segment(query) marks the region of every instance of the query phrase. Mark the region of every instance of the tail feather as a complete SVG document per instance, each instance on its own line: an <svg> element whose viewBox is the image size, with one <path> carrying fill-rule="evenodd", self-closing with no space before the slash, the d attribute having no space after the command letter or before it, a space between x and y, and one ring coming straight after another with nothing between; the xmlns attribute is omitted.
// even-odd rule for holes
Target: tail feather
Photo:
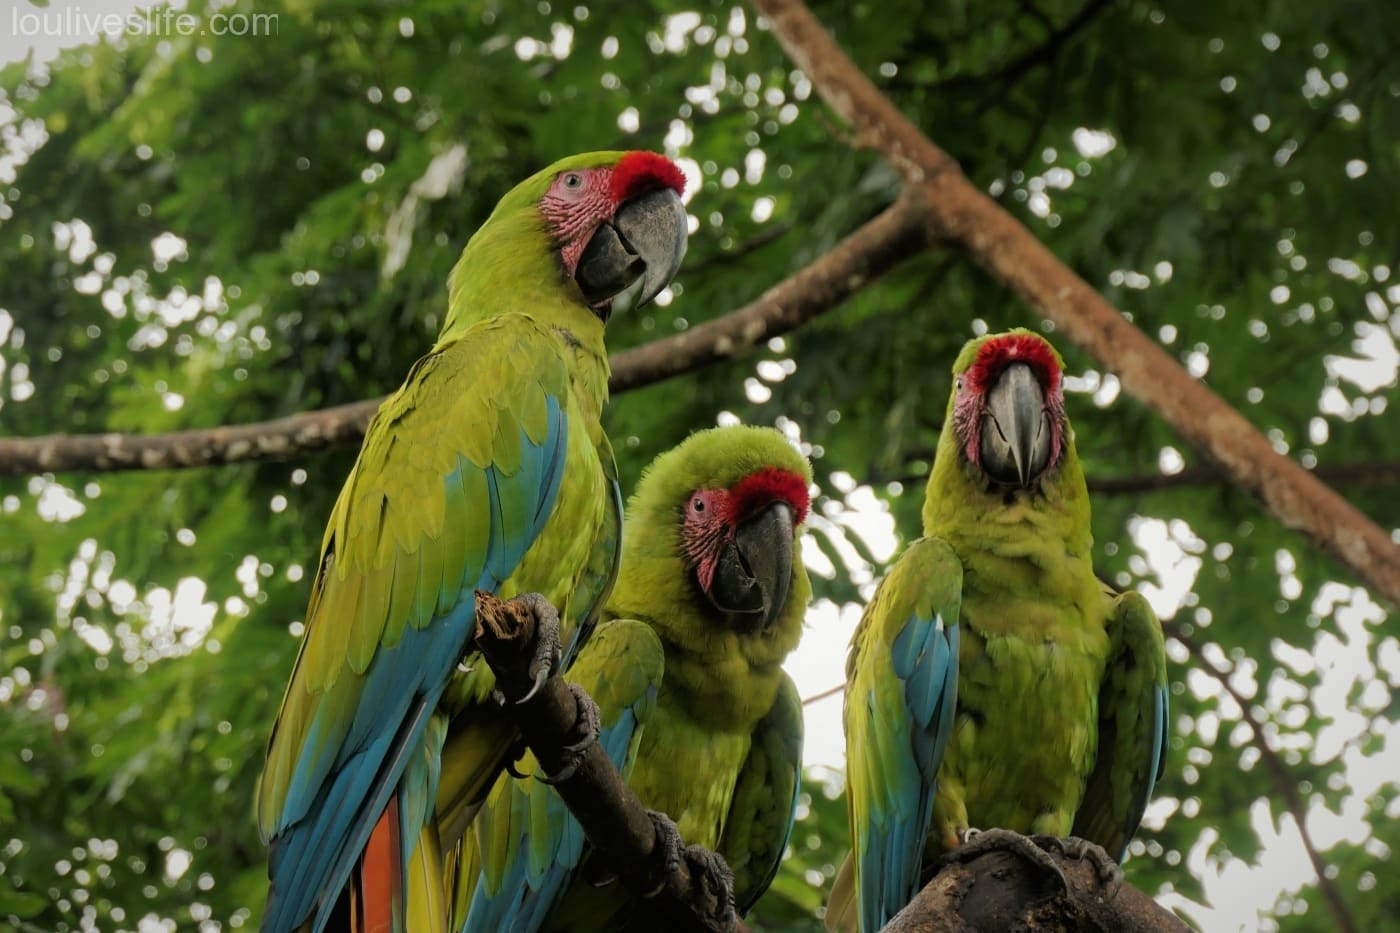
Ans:
<svg viewBox="0 0 1400 933"><path fill-rule="evenodd" d="M439 933L448 929L448 905L442 854L435 825L430 822L422 828L408 865L407 878L407 933Z"/></svg>
<svg viewBox="0 0 1400 933"><path fill-rule="evenodd" d="M399 801L396 794L376 824L349 887L351 933L404 933L396 922L403 914L404 869L403 865Z"/></svg>

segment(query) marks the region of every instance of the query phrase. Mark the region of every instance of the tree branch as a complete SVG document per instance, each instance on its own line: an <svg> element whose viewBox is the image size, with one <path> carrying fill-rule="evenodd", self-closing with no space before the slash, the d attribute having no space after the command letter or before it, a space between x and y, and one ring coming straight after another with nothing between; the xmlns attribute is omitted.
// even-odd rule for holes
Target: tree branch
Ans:
<svg viewBox="0 0 1400 933"><path fill-rule="evenodd" d="M1220 470L1211 466L1192 466L1173 474L1150 474L1115 476L1087 477L1089 491L1094 494L1116 495L1163 491L1193 487L1227 485L1231 480ZM1400 461L1364 461L1349 463L1318 464L1310 470L1311 475L1326 482L1355 487L1400 485Z"/></svg>
<svg viewBox="0 0 1400 933"><path fill-rule="evenodd" d="M1143 892L1126 882L1105 886L1090 861L1049 852L1067 881L1067 890L1043 870L1012 852L1000 850L984 854L967 863L954 863L944 866L914 899L883 928L882 933L972 933L979 930L1019 930L1052 933L1100 933L1106 929L1126 933L1185 933L1189 927Z"/></svg>
<svg viewBox="0 0 1400 933"><path fill-rule="evenodd" d="M582 702L593 705L592 699L576 694L555 670L537 690L530 670L539 646L543 616L549 615L557 626L557 613L543 598L533 594L504 601L485 591L476 591L476 644L494 674L525 740L546 774L568 774L553 785L582 827L589 842L648 912L668 926L705 933L749 933L746 925L735 917L732 875L719 856L697 862L687 857L693 849L675 851L667 847L651 815L622 779L601 745L596 740L580 753L570 752L566 746L578 742Z"/></svg>
<svg viewBox="0 0 1400 933"><path fill-rule="evenodd" d="M833 687L828 688L810 696L802 698L802 706L810 705L828 698L842 694L846 686L845 681Z"/></svg>
<svg viewBox="0 0 1400 933"><path fill-rule="evenodd" d="M922 228L914 203L902 199L839 242L831 251L776 285L754 301L723 316L674 335L612 355L611 391L621 393L686 373L727 358L741 357L772 337L785 334L831 309L923 247ZM0 475L93 470L104 471L188 468L287 458L359 442L382 397L263 422L150 435L112 433L0 439Z"/></svg>
<svg viewBox="0 0 1400 933"><path fill-rule="evenodd" d="M242 462L274 460L358 443L383 397L293 415L270 421L150 435L112 433L81 435L55 434L38 437L0 439L0 475L19 475L42 472L155 470L213 466Z"/></svg>
<svg viewBox="0 0 1400 933"><path fill-rule="evenodd" d="M1332 915L1336 930L1340 933L1357 933L1357 926L1335 881L1326 874L1326 865L1309 832L1306 820L1308 809L1298 790L1298 783L1289 772L1288 766L1269 743L1259 718L1254 714L1252 701L1241 694L1230 682L1231 671L1220 667L1207 658L1201 645L1185 633L1179 625L1169 622L1163 624L1164 632L1184 645L1198 666L1213 677L1240 708L1242 718L1251 731L1251 742L1258 751L1276 792L1297 825L1305 852L1316 875L1319 890Z"/></svg>
<svg viewBox="0 0 1400 933"><path fill-rule="evenodd" d="M1089 25L1097 16L1111 5L1114 0L1089 0L1062 26L1051 29L1045 40L989 76L992 80L1014 82L1036 67L1053 61L1068 42Z"/></svg>
<svg viewBox="0 0 1400 933"><path fill-rule="evenodd" d="M918 253L924 247L920 211L912 201L902 198L839 242L828 252L740 309L675 335L612 355L612 391L621 393L726 359L741 356L773 337L788 333L834 307L906 258Z"/></svg>
<svg viewBox="0 0 1400 933"><path fill-rule="evenodd" d="M1057 259L1026 227L966 179L955 161L920 132L856 67L801 0L753 0L792 61L807 75L827 104L856 129L857 142L882 153L905 182L906 192L922 199L930 240L957 242L974 261L1118 377L1126 391L1158 413L1183 438L1238 485L1257 498L1285 526L1301 532L1389 602L1400 606L1400 546L1352 505L1289 458L1278 455L1263 434L1212 390L1191 376L1170 354L1140 331L1092 287Z"/></svg>

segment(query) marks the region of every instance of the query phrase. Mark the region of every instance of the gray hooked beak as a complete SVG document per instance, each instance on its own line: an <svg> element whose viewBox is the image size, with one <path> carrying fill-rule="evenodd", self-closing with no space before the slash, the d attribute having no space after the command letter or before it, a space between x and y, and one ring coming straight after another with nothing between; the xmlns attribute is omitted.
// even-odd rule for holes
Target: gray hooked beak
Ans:
<svg viewBox="0 0 1400 933"><path fill-rule="evenodd" d="M706 595L717 609L729 615L736 628L745 633L766 631L777 619L785 605L791 582L794 551L794 511L788 503L779 501L769 505L742 523L737 530L734 542L725 545L710 588Z"/></svg>
<svg viewBox="0 0 1400 933"><path fill-rule="evenodd" d="M601 310L606 321L609 301L641 280L636 306L644 305L667 287L677 273L686 251L688 235L686 212L680 198L672 188L663 188L624 203L610 222L600 226L584 249L577 266L575 278L589 305Z"/></svg>
<svg viewBox="0 0 1400 933"><path fill-rule="evenodd" d="M1029 488L1048 466L1051 453L1051 430L1044 392L1032 369L1026 363L1011 363L998 377L987 393L985 415L981 431L980 455L983 472L1000 485Z"/></svg>

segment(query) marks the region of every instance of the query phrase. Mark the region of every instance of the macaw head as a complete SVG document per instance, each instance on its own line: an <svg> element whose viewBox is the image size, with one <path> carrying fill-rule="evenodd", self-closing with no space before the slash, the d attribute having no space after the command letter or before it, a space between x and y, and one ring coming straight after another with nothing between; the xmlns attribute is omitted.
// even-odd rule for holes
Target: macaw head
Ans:
<svg viewBox="0 0 1400 933"><path fill-rule="evenodd" d="M621 569L613 604L620 613L635 612L666 625L681 625L651 607L685 604L709 626L744 637L776 635L781 628L782 655L797 641L811 588L801 558L799 539L809 510L810 465L780 432L771 428L728 426L697 432L676 447L658 457L645 472L628 507Z"/></svg>
<svg viewBox="0 0 1400 933"><path fill-rule="evenodd" d="M506 194L470 241L454 276L478 276L481 280L462 279L453 290L462 290L469 282L477 287L518 288L532 281L555 282L562 278L564 287L576 289L575 297L606 324L615 297L636 285L638 305L652 300L675 276L686 251L688 231L686 212L681 200L686 181L680 169L665 156L649 151L607 151L579 154L558 161L521 182ZM454 299L452 312L466 320L482 312ZM534 273L533 265L547 260L553 271L548 277Z"/></svg>
<svg viewBox="0 0 1400 933"><path fill-rule="evenodd" d="M682 514L681 541L685 563L702 595L740 633L766 632L784 611L791 590L796 538L809 510L808 481L796 472L776 466L764 466L726 486L698 486L688 491Z"/></svg>
<svg viewBox="0 0 1400 933"><path fill-rule="evenodd" d="M992 487L1031 489L1060 464L1066 445L1068 428L1062 385L1062 360L1047 340L1028 330L1018 329L972 340L960 354L954 366L954 391L949 412L960 455L971 468L980 472Z"/></svg>

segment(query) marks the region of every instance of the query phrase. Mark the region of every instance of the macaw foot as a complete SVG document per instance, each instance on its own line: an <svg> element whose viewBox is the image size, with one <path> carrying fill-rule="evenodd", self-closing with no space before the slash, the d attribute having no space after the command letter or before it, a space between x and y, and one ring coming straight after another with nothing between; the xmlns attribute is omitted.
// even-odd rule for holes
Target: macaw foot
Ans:
<svg viewBox="0 0 1400 933"><path fill-rule="evenodd" d="M1038 834L1030 837L1031 841L1044 850L1058 852L1067 858L1091 862L1100 882L1105 885L1115 887L1123 881L1121 866L1102 847L1086 839L1072 836L1063 838L1054 836Z"/></svg>
<svg viewBox="0 0 1400 933"><path fill-rule="evenodd" d="M540 593L526 593L501 602L493 601L493 610L489 618L481 611L483 594L478 593L478 625L489 624L498 638L519 638L524 630L520 621L522 617L533 616L535 627L531 658L526 670L528 689L513 702L520 704L527 702L537 694L553 672L559 669L562 658L560 622L557 609ZM492 692L493 699L502 706L511 702L499 684ZM500 619L511 619L513 631L509 631L501 625ZM510 692L519 693L523 683Z"/></svg>
<svg viewBox="0 0 1400 933"><path fill-rule="evenodd" d="M669 886L676 891L687 891L682 872L689 875L689 904L708 921L709 928L731 930L738 921L734 902L733 873L721 855L698 845L686 845L674 821L663 812L647 810L657 833L653 852L653 872L659 876L653 889L644 893L643 897L655 897ZM657 867L658 852L663 863Z"/></svg>
<svg viewBox="0 0 1400 933"><path fill-rule="evenodd" d="M601 730L601 715L597 704L581 686L576 684L566 684L576 704L576 714L568 736L568 741L559 746L568 761L554 773L547 775L543 774L529 775L519 769L516 765L530 749L526 741L521 737L513 743L505 765L506 772L516 779L533 778L547 784L557 784L574 776L583 761L587 749L598 741Z"/></svg>
<svg viewBox="0 0 1400 933"><path fill-rule="evenodd" d="M985 830L969 828L962 835L962 844L942 856L937 863L938 869L952 863L968 863L985 854L995 851L1008 851L1013 852L1040 868L1047 874L1058 880L1061 889L1065 892L1069 889L1061 868L1039 842L1042 837L1030 837L1008 830L996 828Z"/></svg>
<svg viewBox="0 0 1400 933"><path fill-rule="evenodd" d="M535 696L553 672L559 668L562 658L560 622L557 609L540 593L527 593L517 597L513 600L534 611L537 628L537 637L534 654L527 670L534 684L529 691L516 702L523 704Z"/></svg>
<svg viewBox="0 0 1400 933"><path fill-rule="evenodd" d="M567 754L568 762L553 774L538 776L538 780L546 784L557 784L572 777L583 762L587 749L596 743L601 731L601 717L599 707L589 694L579 684L567 684L568 688L577 705L577 714L568 737L569 741L561 745L561 750Z"/></svg>

